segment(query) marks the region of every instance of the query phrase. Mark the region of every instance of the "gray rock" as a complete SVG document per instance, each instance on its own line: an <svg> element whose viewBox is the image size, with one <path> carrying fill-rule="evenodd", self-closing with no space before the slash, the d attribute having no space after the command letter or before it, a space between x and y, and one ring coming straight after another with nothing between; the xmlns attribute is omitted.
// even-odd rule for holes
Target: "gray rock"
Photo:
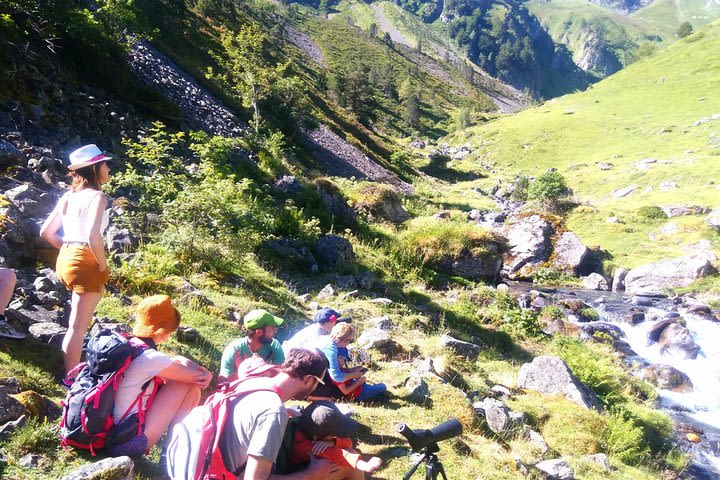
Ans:
<svg viewBox="0 0 720 480"><path fill-rule="evenodd" d="M450 219L450 212L444 210L432 215L432 219L433 218L441 220L446 220Z"/></svg>
<svg viewBox="0 0 720 480"><path fill-rule="evenodd" d="M335 284L339 290L351 290L356 289L358 285L356 279L353 275L337 275L335 278Z"/></svg>
<svg viewBox="0 0 720 480"><path fill-rule="evenodd" d="M275 254L287 258L300 265L308 269L313 273L317 272L319 268L317 261L308 247L302 245L298 245L291 239L284 238L277 240L271 240L266 243Z"/></svg>
<svg viewBox="0 0 720 480"><path fill-rule="evenodd" d="M566 230L555 243L552 262L554 267L569 275L575 275L581 272L585 266L584 264L590 251L580 240L575 233Z"/></svg>
<svg viewBox="0 0 720 480"><path fill-rule="evenodd" d="M3 193L15 206L21 213L26 218L46 215L51 209L55 199L47 193L37 189L30 185L25 184L8 190Z"/></svg>
<svg viewBox="0 0 720 480"><path fill-rule="evenodd" d="M512 395L511 390L506 387L502 385L495 385L491 387L490 392L495 398L509 399Z"/></svg>
<svg viewBox="0 0 720 480"><path fill-rule="evenodd" d="M43 459L42 455L34 453L29 453L21 457L18 461L18 465L24 468L35 468L39 466Z"/></svg>
<svg viewBox="0 0 720 480"><path fill-rule="evenodd" d="M682 287L686 286L699 278L715 273L715 269L706 256L696 255L661 261L635 268L629 271L625 279L626 291L630 293L643 294L653 294L662 293L663 289Z"/></svg>
<svg viewBox="0 0 720 480"><path fill-rule="evenodd" d="M41 342L49 344L59 348L61 347L64 336L68 329L56 323L46 322L41 323L36 323L30 326L28 330L31 336Z"/></svg>
<svg viewBox="0 0 720 480"><path fill-rule="evenodd" d="M342 237L335 235L329 235L318 238L313 247L313 252L321 271L341 271L353 266L355 263L355 257L352 245L349 241Z"/></svg>
<svg viewBox="0 0 720 480"><path fill-rule="evenodd" d="M389 316L384 316L380 317L375 317L370 319L369 321L374 327L382 330L389 331L394 330L395 326Z"/></svg>
<svg viewBox="0 0 720 480"><path fill-rule="evenodd" d="M492 398L486 398L482 401L473 403L473 408L476 412L482 414L490 430L499 435L507 435L513 433L521 425L524 418L524 414L517 412L511 412L503 402Z"/></svg>
<svg viewBox="0 0 720 480"><path fill-rule="evenodd" d="M134 471L135 466L132 460L125 455L120 457L111 457L90 464L84 465L65 476L62 480L132 480L135 478Z"/></svg>
<svg viewBox="0 0 720 480"><path fill-rule="evenodd" d="M299 295L295 297L295 300L299 303L304 304L309 302L312 298L311 294L307 293L305 294Z"/></svg>
<svg viewBox="0 0 720 480"><path fill-rule="evenodd" d="M632 185L627 187L616 190L612 192L612 198L620 198L624 197L628 195L637 189L637 185Z"/></svg>
<svg viewBox="0 0 720 480"><path fill-rule="evenodd" d="M187 343L194 343L200 341L200 335L198 331L192 327L188 326L179 326L176 332L176 335L179 341Z"/></svg>
<svg viewBox="0 0 720 480"><path fill-rule="evenodd" d="M593 462L601 466L605 471L612 471L606 454L602 453L596 453L598 454L586 455L582 458L590 462Z"/></svg>
<svg viewBox="0 0 720 480"><path fill-rule="evenodd" d="M613 272L612 287L612 291L616 292L625 290L625 278L628 272L628 270L624 268L618 268Z"/></svg>
<svg viewBox="0 0 720 480"><path fill-rule="evenodd" d="M302 190L302 184L293 176L286 175L282 177L273 184L272 189L273 192L285 195L294 195L298 193Z"/></svg>
<svg viewBox="0 0 720 480"><path fill-rule="evenodd" d="M541 454L543 455L548 452L549 448L545 440L540 433L534 430L530 429L526 431L526 436L527 440L536 445L540 448Z"/></svg>
<svg viewBox="0 0 720 480"><path fill-rule="evenodd" d="M481 222L485 219L484 218L483 212L479 211L481 210L474 209L467 213L468 221ZM450 218L450 213L448 212L446 217L440 217L443 218Z"/></svg>
<svg viewBox="0 0 720 480"><path fill-rule="evenodd" d="M318 293L317 297L319 300L323 300L331 297L335 295L335 291L332 286L333 285L328 284Z"/></svg>
<svg viewBox="0 0 720 480"><path fill-rule="evenodd" d="M125 253L135 251L139 245L139 241L135 235L127 228L119 228L114 225L110 225L105 232L106 243L109 251Z"/></svg>
<svg viewBox="0 0 720 480"><path fill-rule="evenodd" d="M25 407L17 400L6 394L0 394L0 426L10 421L14 421L20 418L21 416L26 414Z"/></svg>
<svg viewBox="0 0 720 480"><path fill-rule="evenodd" d="M544 475L547 480L574 480L574 474L568 462L563 459L554 459L552 460L546 460L538 463L534 466Z"/></svg>
<svg viewBox="0 0 720 480"><path fill-rule="evenodd" d="M368 301L370 303L388 305L395 303L390 299L382 297L377 297L379 298L374 298Z"/></svg>
<svg viewBox="0 0 720 480"><path fill-rule="evenodd" d="M362 349L370 349L383 350L396 347L396 343L386 331L376 328L365 329L356 342Z"/></svg>
<svg viewBox="0 0 720 480"><path fill-rule="evenodd" d="M370 271L366 271L355 275L355 278L359 287L366 290L370 290L374 287L377 280L374 274Z"/></svg>
<svg viewBox="0 0 720 480"><path fill-rule="evenodd" d="M522 218L510 218L501 232L507 240L509 249L503 256L503 266L502 271L504 275L511 279L522 279L529 278L533 268L548 260L552 251L551 238L554 232L552 225L538 214Z"/></svg>
<svg viewBox="0 0 720 480"><path fill-rule="evenodd" d="M685 327L676 323L672 323L665 328L662 332L659 339L660 350L661 354L666 354L675 355L687 359L695 359L700 349L689 330Z"/></svg>
<svg viewBox="0 0 720 480"><path fill-rule="evenodd" d="M315 182L316 191L320 199L325 205L330 213L336 220L352 229L357 228L357 214L348 204L336 186L326 179L320 179Z"/></svg>
<svg viewBox="0 0 720 480"><path fill-rule="evenodd" d="M606 279L601 275L597 273L592 273L589 275L581 278L582 283L583 287L592 290L600 290L604 291L609 290L608 284Z"/></svg>
<svg viewBox="0 0 720 480"><path fill-rule="evenodd" d="M678 184L676 182L672 181L664 181L660 183L659 188L660 191L668 191L673 190L678 188Z"/></svg>
<svg viewBox="0 0 720 480"><path fill-rule="evenodd" d="M669 365L653 364L641 368L638 372L638 377L651 383L659 388L679 392L689 392L693 391L693 384L689 377L684 373Z"/></svg>
<svg viewBox="0 0 720 480"><path fill-rule="evenodd" d="M29 326L35 323L48 323L67 324L67 317L70 311L63 308L51 309L44 308L38 305L29 305L19 308L13 307L14 301L5 312L7 318L11 321Z"/></svg>
<svg viewBox="0 0 720 480"><path fill-rule="evenodd" d="M596 394L575 377L572 372L561 358L553 356L540 356L533 359L531 363L524 364L520 369L518 377L518 387L537 391L546 395L557 395L562 396L586 408L600 410L600 406Z"/></svg>
<svg viewBox="0 0 720 480"><path fill-rule="evenodd" d="M427 402L430 398L431 394L428 384L418 375L413 375L405 380L405 387L409 400L416 403L423 404Z"/></svg>
<svg viewBox="0 0 720 480"><path fill-rule="evenodd" d="M10 437L13 432L18 429L25 425L27 421L27 415L23 415L17 419L13 421L7 422L0 426L0 441L3 441Z"/></svg>
<svg viewBox="0 0 720 480"><path fill-rule="evenodd" d="M440 344L445 347L449 348L457 354L472 360L476 359L480 353L481 347L473 343L462 341L444 333L440 338Z"/></svg>
<svg viewBox="0 0 720 480"><path fill-rule="evenodd" d="M20 385L19 381L15 378L11 377L6 377L4 378L0 378L0 394L16 394L20 392Z"/></svg>
<svg viewBox="0 0 720 480"><path fill-rule="evenodd" d="M704 207L696 205L664 205L660 207L667 216L669 218L680 216L693 215L707 213L708 209Z"/></svg>
<svg viewBox="0 0 720 480"><path fill-rule="evenodd" d="M720 231L720 209L715 209L709 213L705 219L705 222L713 228L718 231Z"/></svg>
<svg viewBox="0 0 720 480"><path fill-rule="evenodd" d="M214 304L203 292L199 290L194 291L190 292L183 295L177 300L177 304L180 305L190 306L203 307L213 306Z"/></svg>
<svg viewBox="0 0 720 480"><path fill-rule="evenodd" d="M24 156L15 146L8 142L0 139L0 170L4 170L9 167L23 164L25 160Z"/></svg>

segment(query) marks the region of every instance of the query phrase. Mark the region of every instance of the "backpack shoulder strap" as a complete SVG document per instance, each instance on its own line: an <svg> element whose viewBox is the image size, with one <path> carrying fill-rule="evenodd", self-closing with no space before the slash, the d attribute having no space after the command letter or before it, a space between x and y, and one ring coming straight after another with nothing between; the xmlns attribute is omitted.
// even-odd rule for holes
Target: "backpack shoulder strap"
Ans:
<svg viewBox="0 0 720 480"><path fill-rule="evenodd" d="M259 391L271 391L282 397L276 386L268 382L245 382L241 380L230 385L234 388L219 392L209 396L202 408L207 408L206 414L210 417L206 419L203 428L195 474L195 479L212 478L225 478L230 479L235 478L235 474L229 471L224 463L220 449L220 443L224 429L229 419L231 411L239 399L247 394Z"/></svg>

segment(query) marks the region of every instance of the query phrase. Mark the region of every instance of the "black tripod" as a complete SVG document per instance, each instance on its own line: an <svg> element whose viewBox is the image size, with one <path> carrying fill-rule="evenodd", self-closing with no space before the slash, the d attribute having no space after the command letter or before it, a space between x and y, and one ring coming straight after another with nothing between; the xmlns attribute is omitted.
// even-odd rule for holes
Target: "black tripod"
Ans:
<svg viewBox="0 0 720 480"><path fill-rule="evenodd" d="M436 454L440 450L436 442L428 445L419 452L422 453L420 458L406 473L403 477L403 480L409 480L411 477L423 462L425 463L426 471L426 480L437 480L441 476L443 480L447 480L443 465L439 460Z"/></svg>

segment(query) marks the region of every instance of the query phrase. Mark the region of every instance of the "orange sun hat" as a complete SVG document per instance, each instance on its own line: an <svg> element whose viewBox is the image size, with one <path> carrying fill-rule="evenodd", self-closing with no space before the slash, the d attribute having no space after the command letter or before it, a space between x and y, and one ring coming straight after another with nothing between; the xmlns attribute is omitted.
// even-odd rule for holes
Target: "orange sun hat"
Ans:
<svg viewBox="0 0 720 480"><path fill-rule="evenodd" d="M169 296L160 294L148 297L143 300L138 304L137 310L136 321L133 330L133 335L145 338L151 338L163 334L173 333L179 326L181 317L179 312L175 309Z"/></svg>

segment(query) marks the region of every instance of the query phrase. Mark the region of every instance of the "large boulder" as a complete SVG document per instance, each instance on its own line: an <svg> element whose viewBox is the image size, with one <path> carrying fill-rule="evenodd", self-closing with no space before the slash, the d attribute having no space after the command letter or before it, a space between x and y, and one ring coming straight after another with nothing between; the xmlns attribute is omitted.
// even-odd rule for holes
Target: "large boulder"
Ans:
<svg viewBox="0 0 720 480"><path fill-rule="evenodd" d="M34 338L43 343L46 343L54 346L60 349L64 336L68 329L56 323L48 322L41 322L30 325L28 329L30 335Z"/></svg>
<svg viewBox="0 0 720 480"><path fill-rule="evenodd" d="M316 191L320 199L337 222L342 224L352 229L357 228L357 214L349 205L342 195L338 188L331 182L326 179L319 179L315 181Z"/></svg>
<svg viewBox="0 0 720 480"><path fill-rule="evenodd" d="M518 377L518 386L524 388L536 391L546 395L557 395L562 396L586 408L600 410L599 402L594 392L577 379L567 365L561 358L553 356L540 356L533 359L531 363L524 364L520 369Z"/></svg>
<svg viewBox="0 0 720 480"><path fill-rule="evenodd" d="M628 270L624 268L618 268L613 272L612 285L612 291L616 292L625 290L625 280Z"/></svg>
<svg viewBox="0 0 720 480"><path fill-rule="evenodd" d="M702 206L694 205L675 204L673 205L664 205L660 207L667 216L669 218L680 216L693 215L707 213L708 209Z"/></svg>
<svg viewBox="0 0 720 480"><path fill-rule="evenodd" d="M139 244L138 238L127 228L119 228L114 225L110 225L105 232L106 243L109 251L114 252L131 252L136 250Z"/></svg>
<svg viewBox="0 0 720 480"><path fill-rule="evenodd" d="M380 184L370 183L361 188L360 197L354 205L357 209L374 217L398 224L406 221L412 217L403 206L400 197L391 187Z"/></svg>
<svg viewBox="0 0 720 480"><path fill-rule="evenodd" d="M708 214L705 219L706 223L716 230L720 232L720 209L715 209Z"/></svg>
<svg viewBox="0 0 720 480"><path fill-rule="evenodd" d="M440 344L445 347L449 348L459 355L472 360L476 359L480 353L481 347L473 343L462 341L444 333L440 338Z"/></svg>
<svg viewBox="0 0 720 480"><path fill-rule="evenodd" d="M629 271L625 278L625 289L628 293L651 294L662 293L663 289L687 286L696 279L715 273L715 269L706 256L698 255L694 255L673 259L665 260L635 268Z"/></svg>
<svg viewBox="0 0 720 480"><path fill-rule="evenodd" d="M270 240L266 242L267 246L276 254L281 257L287 258L298 265L308 269L310 272L314 273L318 271L319 267L315 258L308 247L301 245L299 245L291 239L287 238L282 238L275 240Z"/></svg>
<svg viewBox="0 0 720 480"><path fill-rule="evenodd" d="M502 267L502 261L499 251L499 246L490 242L483 253L475 253L471 251L466 252L455 258L450 256L440 261L436 270L452 275L469 279L495 281L499 278Z"/></svg>
<svg viewBox="0 0 720 480"><path fill-rule="evenodd" d="M491 398L486 398L482 401L476 402L472 405L475 412L483 416L490 430L499 435L507 435L512 433L522 426L525 415L521 412L516 412L510 411L506 405L502 401Z"/></svg>
<svg viewBox="0 0 720 480"><path fill-rule="evenodd" d="M342 237L335 235L326 235L316 240L313 247L313 252L321 271L342 271L355 264L355 257L352 245L349 241Z"/></svg>
<svg viewBox="0 0 720 480"><path fill-rule="evenodd" d="M538 463L534 466L544 475L545 480L574 480L574 474L567 460L561 459L553 459L551 460L546 460Z"/></svg>
<svg viewBox="0 0 720 480"><path fill-rule="evenodd" d="M135 478L134 471L134 464L131 458L124 456L112 457L103 459L93 463L84 465L65 476L62 480L131 480Z"/></svg>
<svg viewBox="0 0 720 480"><path fill-rule="evenodd" d="M659 388L679 392L689 392L693 391L693 384L689 377L684 373L669 365L653 364L641 368L638 372L639 378L647 381Z"/></svg>
<svg viewBox="0 0 720 480"><path fill-rule="evenodd" d="M4 393L0 393L0 426L7 422L16 420L26 413L25 409L19 401L12 397Z"/></svg>
<svg viewBox="0 0 720 480"><path fill-rule="evenodd" d="M590 275L586 276L581 279L583 287L590 290L600 290L604 291L609 290L609 287L606 279L601 275L597 273L591 273Z"/></svg>
<svg viewBox="0 0 720 480"><path fill-rule="evenodd" d="M565 231L555 243L552 263L555 268L568 275L577 275L584 272L586 260L590 251L580 240L576 234L570 231Z"/></svg>
<svg viewBox="0 0 720 480"><path fill-rule="evenodd" d="M36 188L28 184L24 184L8 190L4 194L8 199L19 211L23 217L27 218L46 214L51 210L55 200L53 196Z"/></svg>
<svg viewBox="0 0 720 480"><path fill-rule="evenodd" d="M25 156L12 144L4 140L0 140L0 171L4 170L9 167L25 164Z"/></svg>
<svg viewBox="0 0 720 480"><path fill-rule="evenodd" d="M676 323L672 323L665 328L662 332L659 339L660 350L662 354L668 354L687 359L695 359L700 349L689 330L685 327Z"/></svg>
<svg viewBox="0 0 720 480"><path fill-rule="evenodd" d="M23 220L21 212L11 203L5 203L0 200L0 237L0 264L11 267L17 267L24 263L35 260L35 253L33 249L34 240L33 233L28 231L28 224Z"/></svg>
<svg viewBox="0 0 720 480"><path fill-rule="evenodd" d="M510 279L526 279L530 277L533 269L548 260L552 251L551 238L554 232L553 225L539 215L532 215L527 217L513 217L506 222L506 226L501 232L506 238L509 249L503 256L503 274Z"/></svg>

